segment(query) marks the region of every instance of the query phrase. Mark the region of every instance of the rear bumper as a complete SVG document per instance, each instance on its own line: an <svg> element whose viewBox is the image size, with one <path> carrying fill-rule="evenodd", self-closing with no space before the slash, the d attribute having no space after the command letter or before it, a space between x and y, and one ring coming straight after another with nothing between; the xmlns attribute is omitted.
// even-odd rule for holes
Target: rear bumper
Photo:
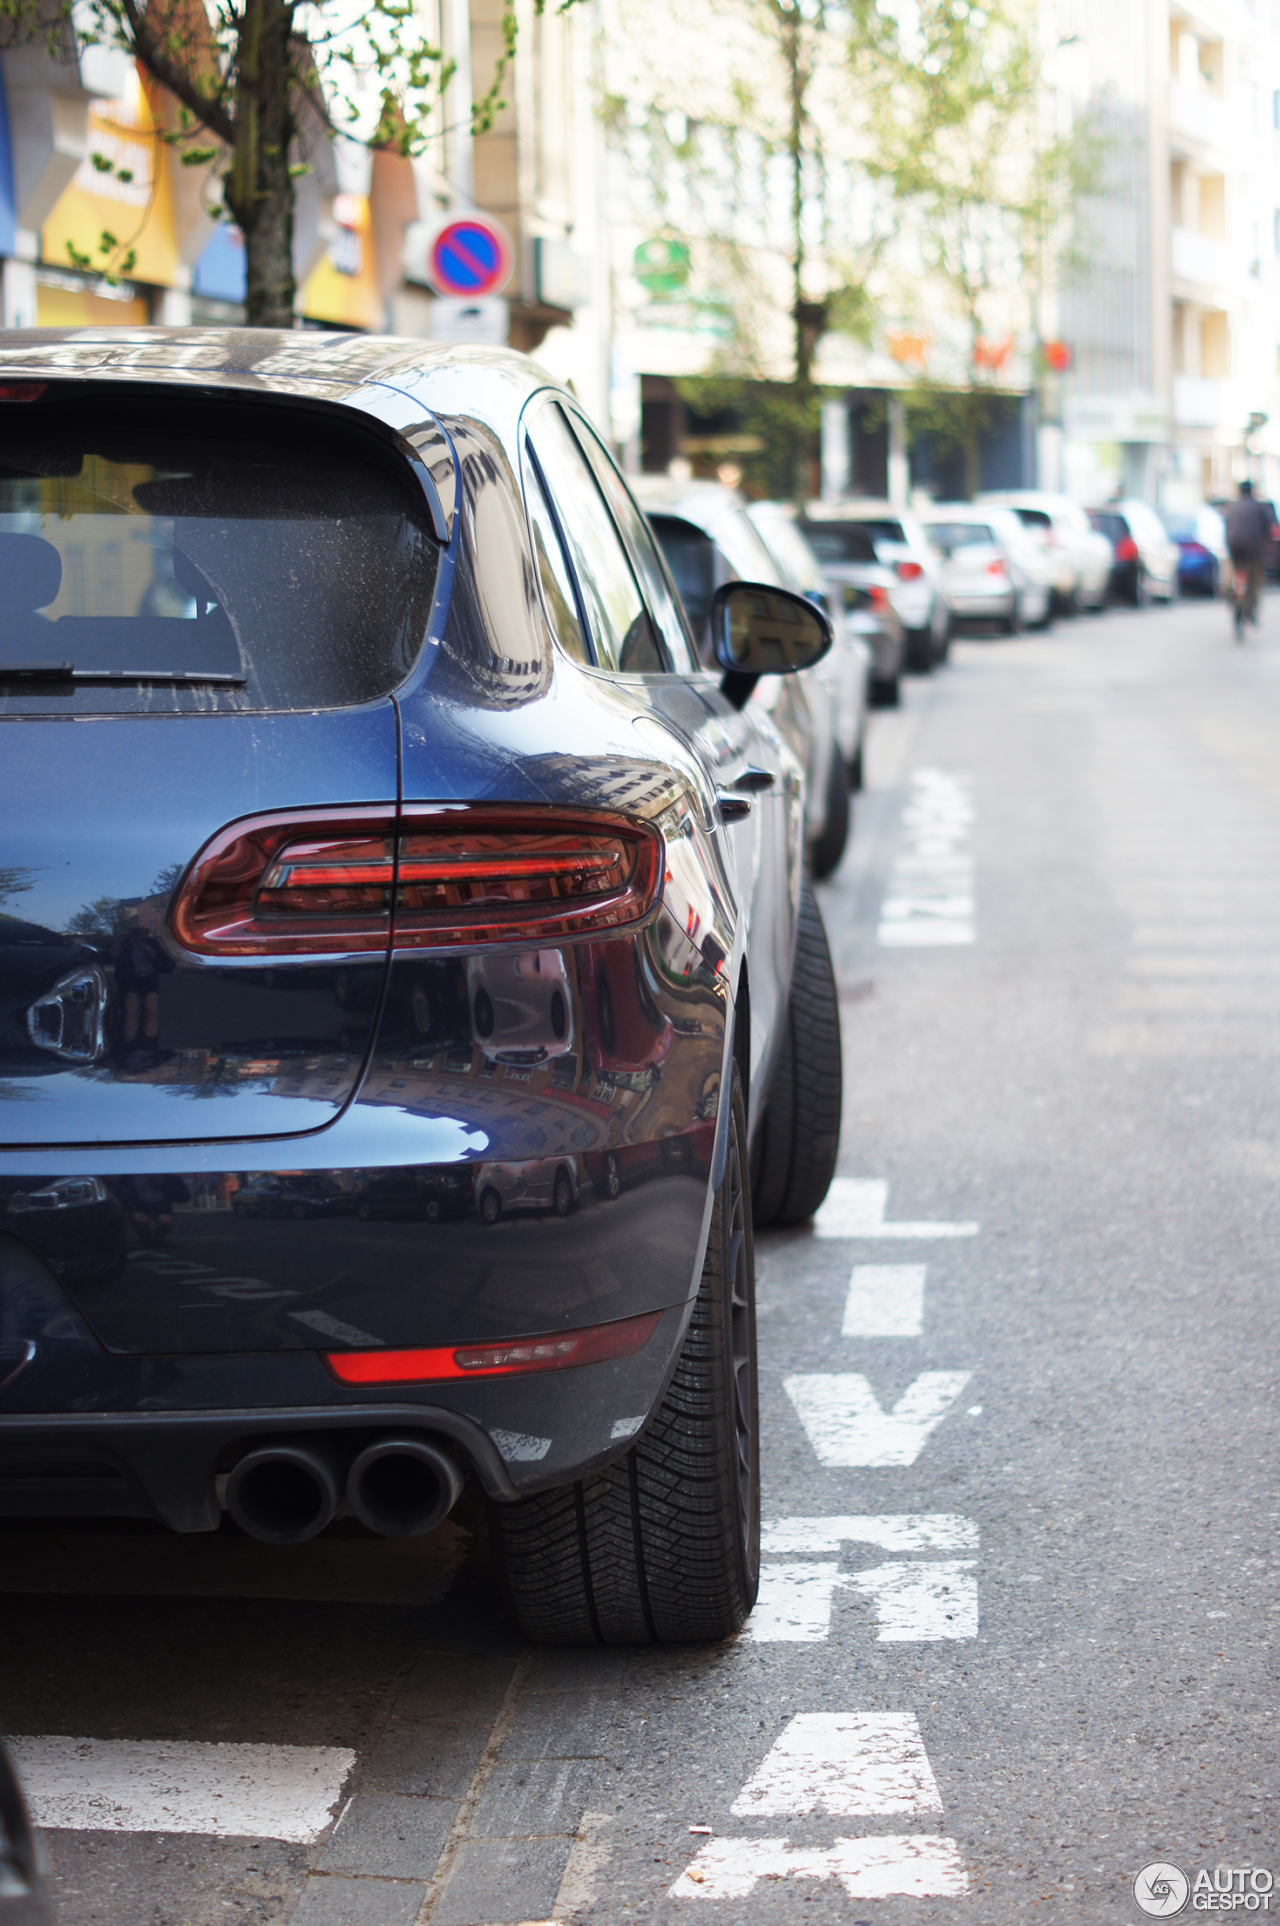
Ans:
<svg viewBox="0 0 1280 1926"><path fill-rule="evenodd" d="M493 1499L504 1500L567 1483L600 1468L626 1451L663 1393L682 1342L690 1307L682 1305L665 1312L645 1347L629 1358L521 1376L349 1392L330 1378L317 1357L121 1361L92 1356L86 1333L75 1333L81 1389L134 1408L53 1411L15 1408L23 1397L39 1403L41 1378L60 1371L56 1338L37 1344L32 1364L9 1379L0 1416L0 1516L146 1516L184 1533L213 1530L220 1520L222 1479L243 1454L270 1439L322 1439L346 1463L378 1436L416 1434L442 1445Z"/></svg>

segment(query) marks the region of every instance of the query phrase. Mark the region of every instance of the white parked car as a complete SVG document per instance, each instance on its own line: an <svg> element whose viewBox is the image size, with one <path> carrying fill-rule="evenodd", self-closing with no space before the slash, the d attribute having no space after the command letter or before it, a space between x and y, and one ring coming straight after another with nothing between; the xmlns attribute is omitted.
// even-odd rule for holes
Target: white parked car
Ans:
<svg viewBox="0 0 1280 1926"><path fill-rule="evenodd" d="M835 504L812 501L805 510L804 530L824 567L840 561L836 529L851 526L872 537L877 560L892 571L891 601L906 633L906 668L917 673L926 673L946 657L950 627L950 615L938 560L916 515L879 500L853 500Z"/></svg>
<svg viewBox="0 0 1280 1926"><path fill-rule="evenodd" d="M1110 544L1098 535L1082 505L1066 495L1034 490L986 491L974 498L977 506L999 505L1012 509L1026 527L1042 534L1054 567L1054 606L1057 613L1072 613L1082 608L1100 611L1107 599L1112 563Z"/></svg>
<svg viewBox="0 0 1280 1926"><path fill-rule="evenodd" d="M817 672L825 671L836 707L836 734L852 790L861 787L868 681L872 652L843 605L843 598L830 587L816 554L798 525L793 507L788 503L762 502L750 504L747 512L791 587L815 601L832 621L835 638L832 651L817 667Z"/></svg>
<svg viewBox="0 0 1280 1926"><path fill-rule="evenodd" d="M736 579L788 588L788 581L735 492L716 482L642 475L633 484L681 598L697 646L705 661L710 659L710 610L715 590ZM836 710L832 685L819 663L798 675L763 679L752 701L767 710L805 773L805 842L814 874L828 875L843 855L849 824L847 768L838 746Z"/></svg>
<svg viewBox="0 0 1280 1926"><path fill-rule="evenodd" d="M941 557L944 583L953 620L993 624L1003 633L1012 634L1022 627L1045 627L1052 616L1053 572L1044 540L1023 525L1012 510L962 503L933 505L921 518L928 538Z"/></svg>

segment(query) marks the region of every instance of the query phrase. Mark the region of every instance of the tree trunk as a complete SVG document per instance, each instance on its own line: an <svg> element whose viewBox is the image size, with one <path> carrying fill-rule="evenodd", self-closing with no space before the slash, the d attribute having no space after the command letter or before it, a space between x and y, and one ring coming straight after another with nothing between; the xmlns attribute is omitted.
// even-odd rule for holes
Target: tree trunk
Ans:
<svg viewBox="0 0 1280 1926"><path fill-rule="evenodd" d="M228 207L244 234L246 258L246 321L249 326L293 328L296 290L293 269L294 182L289 170L293 132L292 7L288 0L247 0L240 33L235 147L224 190Z"/></svg>

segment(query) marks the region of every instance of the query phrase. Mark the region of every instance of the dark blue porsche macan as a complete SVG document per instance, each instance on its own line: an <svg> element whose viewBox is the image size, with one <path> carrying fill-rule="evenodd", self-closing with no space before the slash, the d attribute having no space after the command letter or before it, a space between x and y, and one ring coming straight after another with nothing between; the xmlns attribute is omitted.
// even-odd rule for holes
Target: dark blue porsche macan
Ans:
<svg viewBox="0 0 1280 1926"><path fill-rule="evenodd" d="M839 1026L825 936L803 873L803 778L754 690L758 676L806 668L830 643L812 604L767 586L729 585L716 596L716 670L699 666L670 578L620 473L574 401L517 355L336 335L140 330L0 335L0 1514L151 1517L182 1533L235 1525L268 1543L298 1542L345 1512L385 1536L432 1530L470 1482L484 1493L513 1608L529 1635L570 1643L718 1638L740 1626L756 1595L759 1527L752 1219L800 1223L826 1194L840 1129Z"/></svg>

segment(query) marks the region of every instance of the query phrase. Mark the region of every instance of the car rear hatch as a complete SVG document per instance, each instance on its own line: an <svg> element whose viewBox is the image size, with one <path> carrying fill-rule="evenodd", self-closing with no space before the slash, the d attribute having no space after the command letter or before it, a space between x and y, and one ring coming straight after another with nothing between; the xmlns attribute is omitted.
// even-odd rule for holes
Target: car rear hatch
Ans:
<svg viewBox="0 0 1280 1926"><path fill-rule="evenodd" d="M54 382L0 406L0 1081L5 1096L0 1141L11 1146L185 1141L286 1135L329 1123L354 1091L372 1035L389 953L398 761L397 713L390 695L416 661L427 631L439 553L427 505L407 465L350 411L153 387Z"/></svg>

